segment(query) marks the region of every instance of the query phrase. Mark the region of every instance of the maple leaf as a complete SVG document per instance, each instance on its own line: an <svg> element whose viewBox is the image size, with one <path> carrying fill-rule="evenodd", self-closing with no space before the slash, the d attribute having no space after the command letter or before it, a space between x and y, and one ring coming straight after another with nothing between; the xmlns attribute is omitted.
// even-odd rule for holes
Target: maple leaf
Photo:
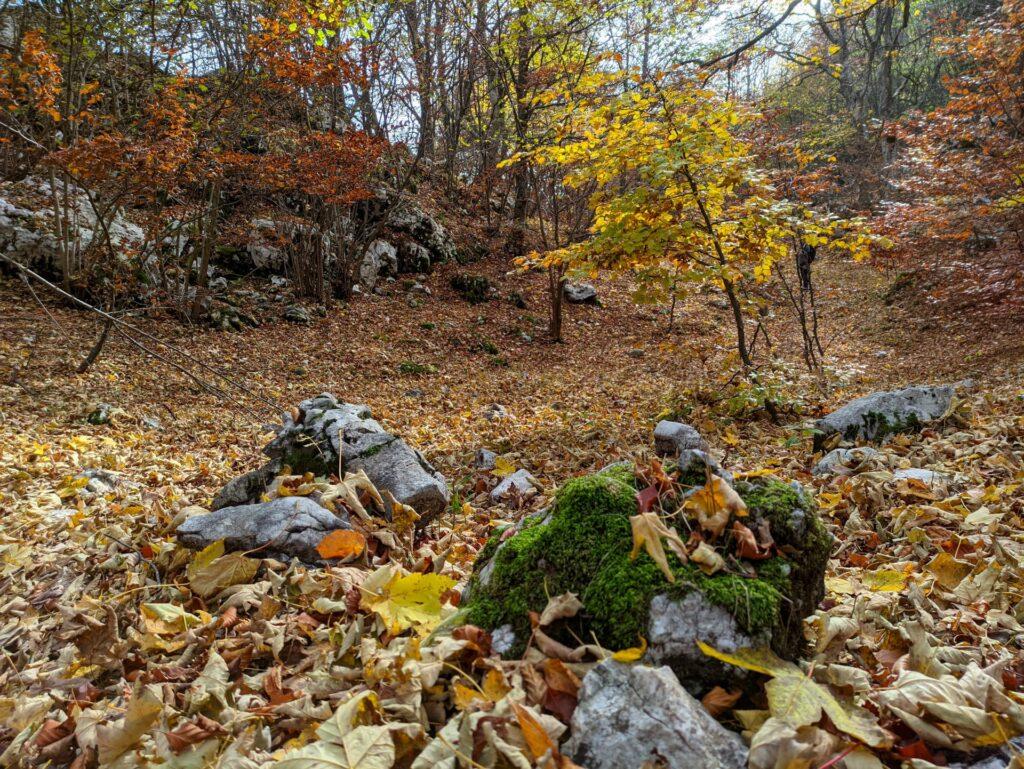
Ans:
<svg viewBox="0 0 1024 769"><path fill-rule="evenodd" d="M629 517L633 539L633 547L630 554L631 561L636 558L642 548L646 550L647 554L653 559L669 582L675 582L675 576L668 565L666 553L662 544L662 539L668 542L669 547L684 564L688 560L685 546L677 532L667 527L655 512L646 512Z"/></svg>
<svg viewBox="0 0 1024 769"><path fill-rule="evenodd" d="M224 555L224 540L218 540L205 548L195 556L186 571L190 585L196 593L205 598L215 594L226 587L251 581L259 567L260 561L235 552Z"/></svg>
<svg viewBox="0 0 1024 769"><path fill-rule="evenodd" d="M369 577L360 588L362 593L361 607L379 614L391 634L397 634L409 628L416 628L418 632L428 633L441 622L441 596L455 585L455 580L447 576L435 574L415 574L402 575L385 567ZM390 572L390 578L378 588L374 577L384 571Z"/></svg>

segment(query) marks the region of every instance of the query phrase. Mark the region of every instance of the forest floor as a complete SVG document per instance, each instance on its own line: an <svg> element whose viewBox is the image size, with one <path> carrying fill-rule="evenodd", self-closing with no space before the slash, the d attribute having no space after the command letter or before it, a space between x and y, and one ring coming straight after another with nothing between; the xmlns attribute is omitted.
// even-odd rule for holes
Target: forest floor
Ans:
<svg viewBox="0 0 1024 769"><path fill-rule="evenodd" d="M763 418L737 418L705 401L722 385L732 342L728 313L707 296L693 296L678 309L670 332L666 307L635 305L623 283L597 281L601 307L567 305L564 343L546 342L546 278L537 274L508 274L506 265L487 260L466 266L444 265L428 278L431 296L411 295L399 279L382 295L361 296L304 326L279 320L285 304L275 302L262 327L238 333L189 328L174 320L133 320L140 328L245 387L226 402L114 335L87 374L73 373L100 331L100 319L59 305L38 288L46 312L18 280L0 277L0 593L0 646L16 652L0 688L37 694L58 679L65 693L100 677L108 662L65 666L49 612L76 578L96 587L64 615L88 614L81 601L115 595L121 636L146 597L145 567L173 547L167 524L185 505L205 505L224 481L256 466L278 410L324 391L371 406L375 417L416 446L449 478L460 502L441 518L440 529L463 535L451 558L463 574L494 522L523 514L485 502L490 479L471 469L475 450L489 447L537 476L545 490L530 506L541 506L553 489L575 475L648 450L658 416L694 405L688 416L733 470L771 469L781 477L811 482L810 420L858 394L898 386L975 379L958 434L927 434L919 446L897 441L888 456L965 474L973 505L1006 506L994 524L976 532L956 532L968 562L986 563L996 547L1010 574L1019 574L1020 469L1011 449L1024 422L1020 383L1024 344L1019 325L926 311L928 304L885 301L895 276L862 264L826 260L815 266L822 336L827 352L827 377L802 374L789 310L778 306L769 331L789 364L784 392L798 408L776 426ZM829 579L834 616L851 616L859 570L898 566L897 594L932 561L933 551L912 552L904 536L863 537L848 525L850 506L864 501L865 488L817 484L818 497L844 543ZM10 718L0 749L20 730L29 735L59 698L28 708L0 698L0 722ZM493 300L471 306L448 286L456 271L486 274L499 289ZM931 491L889 485L876 500L888 522L914 503L941 503ZM72 477L90 466L122 471L129 483L113 494L89 496ZM962 643L966 630L944 626L944 607L929 627L948 644ZM90 425L85 417L101 403L116 408L111 424ZM119 573L118 577L76 576L76 562ZM1000 610L1020 601L1016 578L1000 602ZM508 296L519 291L527 307L519 310ZM488 411L495 403L508 413L497 420ZM975 646L988 653L1002 636ZM68 735L38 742L44 750ZM94 607L92 621L103 624L103 611Z"/></svg>

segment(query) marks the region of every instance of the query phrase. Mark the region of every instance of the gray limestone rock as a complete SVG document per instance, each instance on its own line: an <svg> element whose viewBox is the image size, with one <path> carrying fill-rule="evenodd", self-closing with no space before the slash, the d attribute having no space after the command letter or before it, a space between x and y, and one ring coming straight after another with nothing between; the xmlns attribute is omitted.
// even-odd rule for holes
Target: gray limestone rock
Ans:
<svg viewBox="0 0 1024 769"><path fill-rule="evenodd" d="M598 301L596 289L590 284L578 284L566 282L563 285L563 294L567 302L574 304L598 304Z"/></svg>
<svg viewBox="0 0 1024 769"><path fill-rule="evenodd" d="M661 420L654 429L655 451L658 456L676 458L681 451L695 449L707 452L709 447L706 442L696 429L687 424L668 420Z"/></svg>
<svg viewBox="0 0 1024 769"><path fill-rule="evenodd" d="M854 400L816 422L815 450L819 450L836 434L840 435L842 440L853 441L859 438L876 441L891 433L916 431L926 424L944 416L951 405L955 389L952 385L938 386L915 386L896 391L874 393Z"/></svg>
<svg viewBox="0 0 1024 769"><path fill-rule="evenodd" d="M854 447L852 448L837 448L831 451L815 464L812 470L812 474L817 476L830 475L850 475L855 473L860 465L866 460L879 454L876 449L869 447Z"/></svg>
<svg viewBox="0 0 1024 769"><path fill-rule="evenodd" d="M626 665L607 659L585 675L579 694L579 703L572 717L571 737L562 750L578 763L590 769L638 769L653 765L682 769L743 769L747 764L747 750L738 736L724 728L681 685L668 667L654 668L638 665Z"/></svg>
<svg viewBox="0 0 1024 769"><path fill-rule="evenodd" d="M224 540L225 549L247 551L258 549L263 556L293 558L315 563L321 560L315 546L331 531L351 528L347 519L339 517L305 497L285 497L262 503L226 507L204 515L193 515L178 526L176 533L180 544L193 549L202 549L219 540Z"/></svg>
<svg viewBox="0 0 1024 769"><path fill-rule="evenodd" d="M686 687L698 693L705 687L706 681L737 682L747 678L746 672L736 667L706 657L697 645L699 640L725 653L732 653L741 648L767 646L771 640L771 630L765 630L752 637L744 633L730 612L709 602L700 591L694 591L678 600L665 595L658 595L651 600L648 627L649 647L644 661L654 665L670 665Z"/></svg>

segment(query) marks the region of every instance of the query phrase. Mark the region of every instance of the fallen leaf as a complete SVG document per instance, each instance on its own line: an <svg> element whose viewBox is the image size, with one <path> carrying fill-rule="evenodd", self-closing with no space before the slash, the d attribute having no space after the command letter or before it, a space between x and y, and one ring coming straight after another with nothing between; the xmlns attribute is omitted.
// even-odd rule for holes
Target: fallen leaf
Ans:
<svg viewBox="0 0 1024 769"><path fill-rule="evenodd" d="M747 509L746 505L737 493L724 479L710 473L707 482L687 498L683 504L684 509L695 514L702 529L713 537L720 535L733 515L740 516L746 515Z"/></svg>
<svg viewBox="0 0 1024 769"><path fill-rule="evenodd" d="M366 537L358 531L340 529L329 533L317 544L316 549L323 559L344 559L356 557L362 554L366 547Z"/></svg>
<svg viewBox="0 0 1024 769"><path fill-rule="evenodd" d="M631 561L636 558L642 547L656 563L669 582L675 582L675 577L668 564L662 541L663 538L682 563L687 561L685 546L676 531L667 527L655 512L638 513L630 518L633 540L633 547L630 554Z"/></svg>

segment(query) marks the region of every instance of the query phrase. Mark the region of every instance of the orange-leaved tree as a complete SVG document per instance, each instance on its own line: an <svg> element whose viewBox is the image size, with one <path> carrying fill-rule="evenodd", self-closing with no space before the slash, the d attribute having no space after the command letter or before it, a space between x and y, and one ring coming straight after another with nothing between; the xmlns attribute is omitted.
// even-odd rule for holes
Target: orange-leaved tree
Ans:
<svg viewBox="0 0 1024 769"><path fill-rule="evenodd" d="M945 105L929 113L910 116L900 124L899 137L902 142L899 184L901 197L886 206L883 221L896 242L895 255L908 267L930 269L936 277L936 295L955 290L975 307L981 302L1021 302L1022 274L1019 266L1024 258L1024 0L1005 0L998 10L967 25L963 31L944 40L944 52L952 58L959 73L945 80L950 97Z"/></svg>

